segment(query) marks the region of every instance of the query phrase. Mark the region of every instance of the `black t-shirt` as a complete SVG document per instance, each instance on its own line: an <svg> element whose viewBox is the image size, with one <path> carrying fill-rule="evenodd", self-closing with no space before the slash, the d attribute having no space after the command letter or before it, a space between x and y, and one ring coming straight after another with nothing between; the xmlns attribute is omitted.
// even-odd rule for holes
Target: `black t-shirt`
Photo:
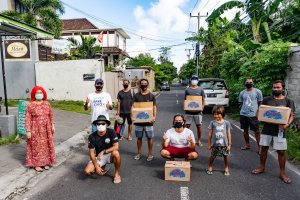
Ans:
<svg viewBox="0 0 300 200"><path fill-rule="evenodd" d="M135 103L136 102L153 102L153 106L156 106L156 101L155 96L151 93L149 92L148 94L144 95L141 94L141 92L139 92L135 94L133 99ZM135 125L142 126L153 126L153 123L139 123Z"/></svg>
<svg viewBox="0 0 300 200"><path fill-rule="evenodd" d="M262 105L276 106L281 107L287 107L291 108L291 112L294 113L295 111L294 101L288 98L280 99L276 99L272 96L268 96L263 99ZM279 129L279 125L277 124L268 123L264 122L263 128L262 130L262 134L274 136L277 136L278 134ZM284 136L285 138L285 134L284 132Z"/></svg>
<svg viewBox="0 0 300 200"><path fill-rule="evenodd" d="M131 108L133 100L133 99L132 95L131 90L130 90L126 92L125 93L122 89L121 92L120 90L117 96L117 99L120 100L120 113L126 114L131 113Z"/></svg>
<svg viewBox="0 0 300 200"><path fill-rule="evenodd" d="M101 136L100 137L97 131L91 134L88 139L89 143L88 144L88 148L97 150L96 151L96 155L98 155L100 152L113 146L114 143L118 142L118 138L114 130L109 128L107 128L105 135Z"/></svg>

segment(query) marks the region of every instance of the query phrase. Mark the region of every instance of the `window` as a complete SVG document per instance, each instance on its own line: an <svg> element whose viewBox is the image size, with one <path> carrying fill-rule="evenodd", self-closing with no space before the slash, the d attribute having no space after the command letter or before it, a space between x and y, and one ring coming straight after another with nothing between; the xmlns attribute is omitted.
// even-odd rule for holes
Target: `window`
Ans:
<svg viewBox="0 0 300 200"><path fill-rule="evenodd" d="M116 35L116 47L119 47L119 35Z"/></svg>
<svg viewBox="0 0 300 200"><path fill-rule="evenodd" d="M25 13L26 11L26 10L19 0L15 0L15 11L19 13Z"/></svg>
<svg viewBox="0 0 300 200"><path fill-rule="evenodd" d="M225 83L222 81L199 81L200 82L198 84L204 89L221 90L223 90L227 89Z"/></svg>

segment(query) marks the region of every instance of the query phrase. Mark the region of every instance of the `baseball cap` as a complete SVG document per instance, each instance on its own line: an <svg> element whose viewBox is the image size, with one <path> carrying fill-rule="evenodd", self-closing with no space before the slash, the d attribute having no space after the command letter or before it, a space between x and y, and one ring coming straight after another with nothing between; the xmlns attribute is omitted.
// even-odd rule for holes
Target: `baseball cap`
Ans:
<svg viewBox="0 0 300 200"><path fill-rule="evenodd" d="M102 84L105 82L100 78L95 80L95 84L101 83Z"/></svg>
<svg viewBox="0 0 300 200"><path fill-rule="evenodd" d="M198 79L198 75L194 74L191 76L191 79Z"/></svg>

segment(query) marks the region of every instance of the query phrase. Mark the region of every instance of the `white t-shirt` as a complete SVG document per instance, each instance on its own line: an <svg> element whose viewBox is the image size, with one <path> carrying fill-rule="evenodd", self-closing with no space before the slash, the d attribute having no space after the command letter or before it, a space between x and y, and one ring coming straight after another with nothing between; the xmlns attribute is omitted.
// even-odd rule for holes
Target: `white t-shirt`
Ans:
<svg viewBox="0 0 300 200"><path fill-rule="evenodd" d="M90 93L88 96L90 103L89 105L91 109L92 121L96 120L99 115L105 115L108 120L109 120L109 116L107 107L105 106L108 104L112 105L112 100L110 94L109 94L105 92L97 93L93 92L95 93Z"/></svg>
<svg viewBox="0 0 300 200"><path fill-rule="evenodd" d="M189 147L190 144L189 143L187 139L191 134L194 144L195 142L195 138L193 133L190 129L186 128L185 127L182 133L177 133L175 129L176 128L172 128L168 130L167 130L166 134L167 140L168 141L170 146L173 146L179 148Z"/></svg>

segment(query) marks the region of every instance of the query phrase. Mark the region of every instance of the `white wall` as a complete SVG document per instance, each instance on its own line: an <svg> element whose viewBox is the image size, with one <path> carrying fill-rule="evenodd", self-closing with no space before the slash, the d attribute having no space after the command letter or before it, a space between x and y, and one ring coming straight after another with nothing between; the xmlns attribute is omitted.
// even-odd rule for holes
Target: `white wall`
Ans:
<svg viewBox="0 0 300 200"><path fill-rule="evenodd" d="M0 12L7 10L9 10L11 6L9 6L10 4L9 0L0 0Z"/></svg>
<svg viewBox="0 0 300 200"><path fill-rule="evenodd" d="M35 64L36 76L36 81L37 85L44 87L48 95L48 99L61 100L80 100L82 101L86 98L87 94L92 92L95 90L94 85L94 81L83 81L83 74L95 74L95 79L99 78L103 75L104 67L103 62L101 62L96 59L90 59L86 60L59 61L45 62L38 62ZM106 90L105 85L103 90Z"/></svg>

